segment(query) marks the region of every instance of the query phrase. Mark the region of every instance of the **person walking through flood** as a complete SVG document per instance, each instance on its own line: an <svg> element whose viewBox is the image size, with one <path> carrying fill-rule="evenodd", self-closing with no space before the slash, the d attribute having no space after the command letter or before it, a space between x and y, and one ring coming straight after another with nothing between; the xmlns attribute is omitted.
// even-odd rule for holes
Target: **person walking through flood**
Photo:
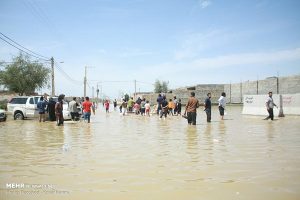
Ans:
<svg viewBox="0 0 300 200"><path fill-rule="evenodd" d="M269 92L268 95L269 95L267 99L266 100L266 107L269 114L269 116L264 119L266 120L270 119L272 120L274 119L274 115L273 111L274 105L277 109L278 107L274 102L272 96L272 92Z"/></svg>
<svg viewBox="0 0 300 200"><path fill-rule="evenodd" d="M128 111L131 112L133 111L134 101L132 96L128 101L127 104Z"/></svg>
<svg viewBox="0 0 300 200"><path fill-rule="evenodd" d="M174 107L175 105L174 110L174 115L177 115L178 109L178 101L176 96L173 97Z"/></svg>
<svg viewBox="0 0 300 200"><path fill-rule="evenodd" d="M58 126L62 125L62 127L64 123L63 112L63 100L65 96L66 95L62 94L58 96L58 101L55 105L55 113L56 117L57 125Z"/></svg>
<svg viewBox="0 0 300 200"><path fill-rule="evenodd" d="M171 100L173 99L169 99L168 107L168 111L169 115L172 115L173 117L174 113L175 105L173 101Z"/></svg>
<svg viewBox="0 0 300 200"><path fill-rule="evenodd" d="M82 104L84 115L84 119L86 122L86 119L89 124L90 122L90 118L91 114L92 104L89 100L89 97L85 97L85 100Z"/></svg>
<svg viewBox="0 0 300 200"><path fill-rule="evenodd" d="M69 109L71 116L71 120L73 121L77 121L79 118L79 112L78 107L79 105L76 101L76 97L73 97L73 99L69 104Z"/></svg>
<svg viewBox="0 0 300 200"><path fill-rule="evenodd" d="M167 117L168 111L168 103L166 99L166 96L163 96L163 99L160 105L161 106L160 117L161 119L164 115L164 119L168 118Z"/></svg>
<svg viewBox="0 0 300 200"><path fill-rule="evenodd" d="M163 100L163 98L161 94L158 94L157 101L157 115L159 115L161 110L161 104Z"/></svg>
<svg viewBox="0 0 300 200"><path fill-rule="evenodd" d="M149 116L150 118L150 112L151 106L148 100L147 99L145 106L145 115Z"/></svg>
<svg viewBox="0 0 300 200"><path fill-rule="evenodd" d="M43 95L42 97L41 95L40 100L37 104L37 106L39 113L39 122L43 121L44 123L45 121L45 117L46 107L47 105L46 100L45 102Z"/></svg>
<svg viewBox="0 0 300 200"><path fill-rule="evenodd" d="M187 116L187 120L189 125L196 125L197 109L200 105L198 99L195 98L195 93L193 92L191 92L191 94L185 109L185 115Z"/></svg>
<svg viewBox="0 0 300 200"><path fill-rule="evenodd" d="M136 115L139 115L140 113L140 105L141 104L135 103L133 109L134 107L134 111Z"/></svg>
<svg viewBox="0 0 300 200"><path fill-rule="evenodd" d="M139 110L142 112L140 112L142 116L145 115L145 108L146 100L147 99L143 98L140 105L141 109Z"/></svg>
<svg viewBox="0 0 300 200"><path fill-rule="evenodd" d="M219 111L221 118L221 120L224 120L224 115L226 104L226 94L227 93L223 92L222 93L219 99L218 98L219 106Z"/></svg>
<svg viewBox="0 0 300 200"><path fill-rule="evenodd" d="M91 106L92 110L94 116L95 114L95 110L96 112L97 107L95 102L92 102L92 108Z"/></svg>
<svg viewBox="0 0 300 200"><path fill-rule="evenodd" d="M177 106L177 114L175 115L181 115L182 106L181 101L181 99L178 99Z"/></svg>
<svg viewBox="0 0 300 200"><path fill-rule="evenodd" d="M47 109L49 116L49 120L52 121L56 121L55 111L55 107L56 103L53 99L54 98L50 97L49 100L47 107Z"/></svg>
<svg viewBox="0 0 300 200"><path fill-rule="evenodd" d="M127 112L127 103L125 99L124 98L121 105L122 109L122 115L125 116Z"/></svg>
<svg viewBox="0 0 300 200"><path fill-rule="evenodd" d="M205 107L204 111L206 112L207 118L207 122L211 122L211 93L209 93L208 92L207 97L205 100L204 107Z"/></svg>
<svg viewBox="0 0 300 200"><path fill-rule="evenodd" d="M109 100L106 100L104 104L106 112L107 113L109 113L109 108L110 104Z"/></svg>
<svg viewBox="0 0 300 200"><path fill-rule="evenodd" d="M117 101L116 98L113 102L114 108L115 111L117 106Z"/></svg>

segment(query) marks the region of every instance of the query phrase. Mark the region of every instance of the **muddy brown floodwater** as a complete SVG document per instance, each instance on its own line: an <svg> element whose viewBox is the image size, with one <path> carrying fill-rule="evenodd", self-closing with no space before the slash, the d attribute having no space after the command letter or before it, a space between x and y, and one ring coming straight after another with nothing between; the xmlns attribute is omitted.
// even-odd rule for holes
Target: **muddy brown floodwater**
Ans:
<svg viewBox="0 0 300 200"><path fill-rule="evenodd" d="M52 122L39 123L35 120L13 121L10 115L8 122L0 122L0 200L44 199L48 200L59 199L68 199L77 200L81 199L150 200L181 200L218 199L281 200L300 199L300 117L294 116L289 116L272 121L266 121L259 117L241 115L241 106L232 106L227 109L226 120L220 122L217 108L213 108L213 116L211 124L207 124L205 120L205 114L202 109L198 110L197 126L188 126L185 119L179 116L169 117L165 120L159 120L157 116L145 117L130 115L123 117L117 112L106 114L102 108L97 111L96 115L92 116L90 124L82 122L66 122L64 127L58 127Z"/></svg>

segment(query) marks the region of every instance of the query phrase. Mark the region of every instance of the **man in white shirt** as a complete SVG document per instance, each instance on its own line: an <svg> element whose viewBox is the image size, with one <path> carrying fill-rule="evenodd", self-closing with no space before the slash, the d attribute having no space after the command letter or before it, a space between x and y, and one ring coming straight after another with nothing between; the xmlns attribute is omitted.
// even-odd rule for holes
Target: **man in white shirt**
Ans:
<svg viewBox="0 0 300 200"><path fill-rule="evenodd" d="M274 117L273 110L274 106L278 108L276 104L274 102L272 96L272 92L267 93L269 94L269 96L266 100L266 107L269 114L269 116L264 119L266 120L271 119L272 121Z"/></svg>
<svg viewBox="0 0 300 200"><path fill-rule="evenodd" d="M224 113L226 104L226 100L225 96L226 98L226 93L224 92L222 92L221 96L218 100L219 104L219 113L220 111L221 120L225 119L224 118Z"/></svg>

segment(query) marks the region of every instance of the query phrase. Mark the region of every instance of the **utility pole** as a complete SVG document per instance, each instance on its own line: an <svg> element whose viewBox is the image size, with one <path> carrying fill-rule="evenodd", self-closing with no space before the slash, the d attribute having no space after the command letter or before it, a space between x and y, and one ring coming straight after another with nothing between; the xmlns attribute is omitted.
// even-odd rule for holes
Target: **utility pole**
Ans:
<svg viewBox="0 0 300 200"><path fill-rule="evenodd" d="M256 85L257 87L256 88L257 92L256 92L258 96L258 91L259 81L259 77L257 75L257 80Z"/></svg>
<svg viewBox="0 0 300 200"><path fill-rule="evenodd" d="M97 97L97 103L99 98L99 93L98 84L97 82L97 87L96 91Z"/></svg>
<svg viewBox="0 0 300 200"><path fill-rule="evenodd" d="M230 89L229 87L230 93L230 105L232 102L231 103L232 99L231 84L231 80L230 83Z"/></svg>
<svg viewBox="0 0 300 200"><path fill-rule="evenodd" d="M84 83L84 97L86 97L86 90L87 80L87 76L86 78L87 74L87 66L85 66L85 70Z"/></svg>
<svg viewBox="0 0 300 200"><path fill-rule="evenodd" d="M276 81L277 94L279 94L279 72L277 70L277 83Z"/></svg>
<svg viewBox="0 0 300 200"><path fill-rule="evenodd" d="M240 98L240 103L243 103L243 90L242 86L243 84L241 79L240 86L240 96L241 100Z"/></svg>
<svg viewBox="0 0 300 200"><path fill-rule="evenodd" d="M55 95L55 84L54 79L55 81L54 74L54 59L52 56L50 60L51 60L51 78L52 82L51 86L52 84L52 89L51 96L54 97Z"/></svg>
<svg viewBox="0 0 300 200"><path fill-rule="evenodd" d="M102 83L100 86L100 98L101 100L101 97L103 102L102 93Z"/></svg>
<svg viewBox="0 0 300 200"><path fill-rule="evenodd" d="M134 87L135 89L134 98L136 98L136 80L134 80Z"/></svg>
<svg viewBox="0 0 300 200"><path fill-rule="evenodd" d="M94 101L94 86L92 86L92 97Z"/></svg>

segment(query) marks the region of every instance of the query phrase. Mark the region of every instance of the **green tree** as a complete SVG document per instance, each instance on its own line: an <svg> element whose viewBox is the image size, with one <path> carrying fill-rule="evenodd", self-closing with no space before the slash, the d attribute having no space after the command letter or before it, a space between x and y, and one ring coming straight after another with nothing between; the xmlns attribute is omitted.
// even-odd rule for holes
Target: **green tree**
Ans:
<svg viewBox="0 0 300 200"><path fill-rule="evenodd" d="M35 62L31 62L28 56L24 55L20 52L19 56L13 58L13 64L7 65L4 69L0 71L0 83L6 87L10 91L16 92L20 95L33 93L37 89L43 88L49 86L48 82L49 82L50 69L43 66L43 64Z"/></svg>
<svg viewBox="0 0 300 200"><path fill-rule="evenodd" d="M162 91L163 93L167 93L168 91L168 82L164 81L163 81L161 85Z"/></svg>
<svg viewBox="0 0 300 200"><path fill-rule="evenodd" d="M124 97L126 99L124 100L128 102L129 98L129 95L126 93Z"/></svg>
<svg viewBox="0 0 300 200"><path fill-rule="evenodd" d="M167 93L168 91L168 82L164 81L162 81L156 80L154 84L154 92L157 93Z"/></svg>
<svg viewBox="0 0 300 200"><path fill-rule="evenodd" d="M156 80L154 84L154 92L157 93L161 93L162 91L162 86L159 80Z"/></svg>

